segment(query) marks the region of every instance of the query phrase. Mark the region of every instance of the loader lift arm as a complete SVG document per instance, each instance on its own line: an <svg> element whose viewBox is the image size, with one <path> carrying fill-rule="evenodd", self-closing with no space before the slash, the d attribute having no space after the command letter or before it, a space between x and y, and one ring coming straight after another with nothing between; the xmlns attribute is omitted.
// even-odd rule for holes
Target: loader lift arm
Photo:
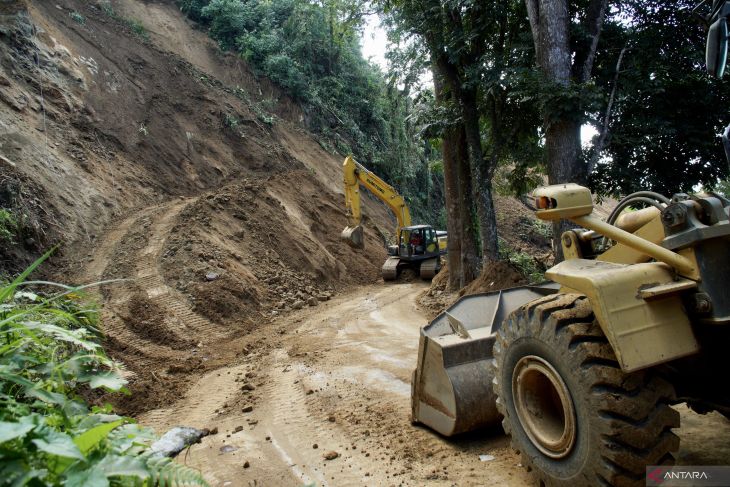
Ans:
<svg viewBox="0 0 730 487"><path fill-rule="evenodd" d="M394 235L399 235L401 228L411 226L411 215L404 198L395 189L355 160L352 156L348 156L343 163L345 194L345 201L349 223L340 237L353 247L362 249L364 245L363 230L361 226L362 215L359 187L361 184L389 207L397 219L397 227Z"/></svg>

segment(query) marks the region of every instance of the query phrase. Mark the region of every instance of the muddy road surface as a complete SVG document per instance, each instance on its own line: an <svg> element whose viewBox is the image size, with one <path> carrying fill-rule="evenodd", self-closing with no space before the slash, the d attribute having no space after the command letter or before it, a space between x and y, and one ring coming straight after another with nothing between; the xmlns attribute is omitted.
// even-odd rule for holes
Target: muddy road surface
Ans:
<svg viewBox="0 0 730 487"><path fill-rule="evenodd" d="M480 432L448 440L409 422L410 375L416 360L419 329L426 320L414 301L425 285L419 282L363 287L312 308L295 313L258 332L261 345L232 364L205 374L192 385L185 396L167 406L146 412L138 419L161 432L177 424L214 429L213 433L179 459L204 471L213 486L285 485L493 485L533 485L501 430ZM684 428L679 432L684 443L677 459L684 464L730 464L730 423L718 414L699 416L680 406ZM480 460L480 455L489 455L487 462Z"/></svg>

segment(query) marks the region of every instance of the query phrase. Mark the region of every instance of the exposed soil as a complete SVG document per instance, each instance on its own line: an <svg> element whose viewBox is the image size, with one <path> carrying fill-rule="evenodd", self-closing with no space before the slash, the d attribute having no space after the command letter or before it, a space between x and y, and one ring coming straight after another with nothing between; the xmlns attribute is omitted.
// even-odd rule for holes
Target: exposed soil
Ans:
<svg viewBox="0 0 730 487"><path fill-rule="evenodd" d="M492 263L489 267L485 268L475 280L465 287L457 292L450 291L448 287L448 266L444 267L440 273L433 279L429 288L424 290L418 297L417 302L425 311L429 319L432 319L452 304L462 296L496 291L528 284L528 280L514 266L507 262L500 261Z"/></svg>
<svg viewBox="0 0 730 487"><path fill-rule="evenodd" d="M161 431L178 424L219 429L179 460L202 469L213 485L453 485L525 485L530 479L499 429L448 440L409 423L410 375L416 361L419 327L458 296L446 292L447 271L438 274L430 288L418 279L385 286L378 271L386 256L377 230L395 225L385 206L365 196L366 249L356 251L338 241L346 222L341 191L341 155L328 153L301 125L307 115L266 80L259 80L238 57L220 53L214 44L181 15L173 0L112 0L116 15L110 16L95 2L60 0L49 2L10 0L0 5L0 204L28 210L28 237L1 250L0 271L18 269L53 242L64 244L45 272L57 280L85 282L111 280L93 293L102 305L102 321L110 354L124 364L132 396L100 398ZM507 243L545 266L551 264L548 236L527 207L510 198L496 200L500 228ZM730 423L716 415L699 416L682 409L690 427L679 459L686 463L729 463ZM522 283L520 274L507 264L495 264L464 292L486 292ZM133 33L124 19L141 21L149 38ZM8 181L24 187L7 196ZM71 12L82 14L84 22L75 21ZM479 454L494 456L482 463Z"/></svg>
<svg viewBox="0 0 730 487"><path fill-rule="evenodd" d="M501 428L446 439L423 427L410 425L410 376L416 363L419 330L426 320L415 299L427 286L423 282L390 285L374 284L334 298L316 308L301 310L252 333L260 348L242 354L226 366L207 372L177 401L140 415L141 422L162 431L174 425L185 424L219 431L191 448L184 462L204 470L212 485L246 486L251 485L300 485L314 482L318 485L500 485L513 486L534 485L529 473L521 467L519 456L511 450ZM677 457L680 465L727 464L730 460L730 447L725 439L730 435L730 422L718 414L699 415L679 405L683 425L679 432L683 442ZM483 462L478 455L491 455Z"/></svg>

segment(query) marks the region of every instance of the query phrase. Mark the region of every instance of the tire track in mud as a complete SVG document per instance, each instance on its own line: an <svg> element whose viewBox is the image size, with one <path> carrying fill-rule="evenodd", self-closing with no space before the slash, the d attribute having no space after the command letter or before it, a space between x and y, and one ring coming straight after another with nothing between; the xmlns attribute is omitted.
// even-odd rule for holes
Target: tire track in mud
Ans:
<svg viewBox="0 0 730 487"><path fill-rule="evenodd" d="M267 406L271 414L263 425L271 439L272 444L283 461L288 464L293 475L306 484L313 482L323 486L332 485L363 485L376 479L365 477L372 469L368 463L355 458L355 450L350 450L351 440L332 424L325 409L314 396L316 385L308 382L302 365L292 361L284 349L274 351L267 384L264 390ZM324 460L323 454L335 450L340 456L332 460Z"/></svg>
<svg viewBox="0 0 730 487"><path fill-rule="evenodd" d="M171 360L180 355L179 351L163 342L178 343L182 341L179 331L168 325L177 316L170 312L168 304L169 290L160 274L157 262L165 241L171 230L178 215L190 201L179 201L148 208L124 221L120 227L127 231L117 239L117 243L106 256L107 264L104 270L104 275L110 274L120 278L130 280L106 286L103 291L104 299L102 316L107 336L124 346L125 355L131 351L135 359L134 368L147 368L163 360ZM167 338L154 340L145 335L145 323L138 324L136 320L141 320L142 316L135 316L130 308L133 299L139 299L142 295L148 299L152 296L155 300L149 299L149 304L156 307L157 316L162 317ZM144 246L131 252L125 249L125 242L133 235L137 236L143 231ZM118 275L118 271L109 268L120 261L131 264L131 275ZM99 248L102 252L109 249L103 245ZM159 380L159 376L152 371L153 375ZM150 224L145 225L146 219Z"/></svg>
<svg viewBox="0 0 730 487"><path fill-rule="evenodd" d="M186 296L167 284L160 268L160 262L166 243L185 208L195 202L196 198L175 200L143 209L114 224L96 248L85 274L85 280L119 279L123 281L106 284L94 292L102 305L101 317L110 353L128 367L122 374L132 381L132 386L144 389L143 395L124 400L134 413L166 403L168 398L183 408L186 403L180 398L193 382L188 381L190 374L197 375L218 343L231 337L231 331L212 322L194 311ZM213 402L220 400L217 394L206 397Z"/></svg>

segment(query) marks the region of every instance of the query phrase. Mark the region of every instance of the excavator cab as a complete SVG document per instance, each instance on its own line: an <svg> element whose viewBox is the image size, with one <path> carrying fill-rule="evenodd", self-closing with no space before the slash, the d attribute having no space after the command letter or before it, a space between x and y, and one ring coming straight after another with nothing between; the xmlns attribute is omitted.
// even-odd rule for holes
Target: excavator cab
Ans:
<svg viewBox="0 0 730 487"><path fill-rule="evenodd" d="M437 239L436 231L432 227L424 225L406 227L402 229L399 236L399 256L406 257L431 256L439 253L439 243Z"/></svg>
<svg viewBox="0 0 730 487"><path fill-rule="evenodd" d="M416 271L422 279L428 280L434 277L439 271L441 267L441 256L444 252L440 247L439 238L436 231L429 225L417 225L400 228L398 236L395 255L389 252L390 256L381 269L384 280L388 281L397 279L400 272L403 268L410 268Z"/></svg>

